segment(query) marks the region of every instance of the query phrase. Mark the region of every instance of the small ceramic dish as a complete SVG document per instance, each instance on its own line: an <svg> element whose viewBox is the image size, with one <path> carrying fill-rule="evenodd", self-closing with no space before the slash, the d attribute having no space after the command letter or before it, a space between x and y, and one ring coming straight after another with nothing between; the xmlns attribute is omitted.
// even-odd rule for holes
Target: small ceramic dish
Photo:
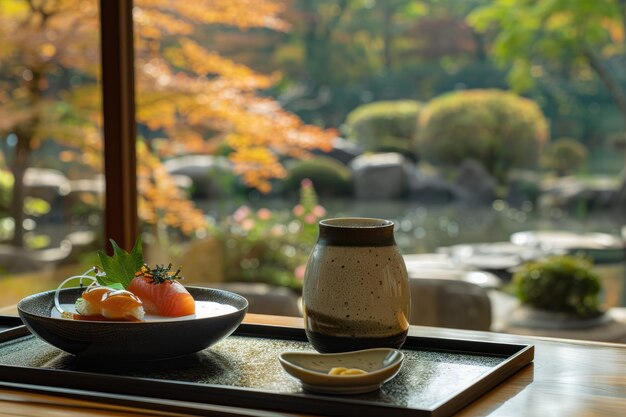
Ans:
<svg viewBox="0 0 626 417"><path fill-rule="evenodd" d="M279 355L279 360L284 369L291 375L300 380L304 389L313 392L328 394L358 394L377 390L382 384L390 380L399 372L405 355L397 349L385 348L376 348L350 352L327 354L296 352L285 352ZM367 373L355 375L329 375L329 371L336 367L361 369Z"/></svg>

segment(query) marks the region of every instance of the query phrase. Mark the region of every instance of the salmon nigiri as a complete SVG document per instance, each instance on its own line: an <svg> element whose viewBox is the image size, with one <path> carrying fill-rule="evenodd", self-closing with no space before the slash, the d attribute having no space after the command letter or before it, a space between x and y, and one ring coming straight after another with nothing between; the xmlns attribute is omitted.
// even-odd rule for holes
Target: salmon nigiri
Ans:
<svg viewBox="0 0 626 417"><path fill-rule="evenodd" d="M143 305L140 299L129 291L123 290L116 290L105 294L102 299L102 315L106 318L113 320L142 320L145 312Z"/></svg>
<svg viewBox="0 0 626 417"><path fill-rule="evenodd" d="M177 317L195 314L195 301L184 286L178 282L180 270L171 273L171 264L166 267L157 265L156 269L150 269L146 265L142 266L127 288L127 290L133 293L142 301L144 309L147 313L171 317Z"/></svg>
<svg viewBox="0 0 626 417"><path fill-rule="evenodd" d="M78 313L74 318L80 320L103 320L126 321L139 321L143 320L144 314L142 303L135 295L128 291L124 290L117 290L103 286L93 286L88 288L83 293L76 303L75 307Z"/></svg>
<svg viewBox="0 0 626 417"><path fill-rule="evenodd" d="M92 285L85 290L77 301L75 307L78 313L83 316L90 316L101 315L102 303L102 299L105 294L114 290L104 286Z"/></svg>

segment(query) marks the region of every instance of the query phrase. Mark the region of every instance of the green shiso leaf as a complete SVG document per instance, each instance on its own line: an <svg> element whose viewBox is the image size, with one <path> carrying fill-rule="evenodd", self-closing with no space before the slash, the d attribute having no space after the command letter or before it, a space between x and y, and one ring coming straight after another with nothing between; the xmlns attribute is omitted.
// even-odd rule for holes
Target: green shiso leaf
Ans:
<svg viewBox="0 0 626 417"><path fill-rule="evenodd" d="M130 254L118 246L114 240L110 240L114 252L113 256L107 256L103 251L98 251L98 255L101 263L104 274L97 274L96 276L99 284L110 287L124 289L130 284L136 273L144 263L142 252L141 238L138 238Z"/></svg>
<svg viewBox="0 0 626 417"><path fill-rule="evenodd" d="M123 284L119 283L114 283L107 286L110 288L116 290L124 290L126 288Z"/></svg>

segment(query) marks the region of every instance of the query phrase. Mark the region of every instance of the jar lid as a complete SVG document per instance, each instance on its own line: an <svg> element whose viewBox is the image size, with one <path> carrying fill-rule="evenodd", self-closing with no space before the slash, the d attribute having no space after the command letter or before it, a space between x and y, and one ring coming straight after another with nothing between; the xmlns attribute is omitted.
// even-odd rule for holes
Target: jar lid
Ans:
<svg viewBox="0 0 626 417"><path fill-rule="evenodd" d="M326 219L319 222L319 235L318 244L333 246L349 246L368 247L391 246L395 245L394 234L394 223L388 220L373 218L343 217L345 218L338 218Z"/></svg>

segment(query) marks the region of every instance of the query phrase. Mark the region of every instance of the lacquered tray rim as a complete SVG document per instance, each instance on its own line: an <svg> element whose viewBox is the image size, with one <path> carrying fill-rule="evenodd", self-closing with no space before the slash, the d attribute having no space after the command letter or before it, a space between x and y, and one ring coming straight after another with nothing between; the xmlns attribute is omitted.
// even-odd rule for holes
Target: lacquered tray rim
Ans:
<svg viewBox="0 0 626 417"><path fill-rule="evenodd" d="M383 412L388 416L423 416L440 417L452 414L482 395L533 361L534 357L534 345L529 345L450 338L421 337L409 335L403 349L416 349L478 354L505 357L504 361L483 374L478 378L432 407L402 407L397 405L340 397L317 395L306 392L298 393L280 393L259 389L146 378L119 376L97 373L5 365L0 365L3 374L9 376L9 380L0 380L0 386L12 387L18 384L41 392L47 385L59 395L58 390L68 389L67 396L76 396L70 392L79 391L88 396L90 392L115 400L119 396L136 398L144 407L163 411L158 401L164 399L185 403L185 411L190 407L200 413L207 408L202 405L211 404L283 412L310 413L312 408L325 415L341 415L357 413L362 416L376 416ZM306 341L304 330L298 328L244 323L232 334L237 336ZM165 392L164 388L181 388L185 386L184 390L170 389L169 392L191 393L191 398L164 398L155 394ZM436 349L413 346L419 342L428 344L437 343L444 348ZM15 339L25 334L18 334L12 337L0 333L0 343ZM147 387L156 393L141 392L141 387ZM512 352L507 357L501 350ZM477 348L492 348L489 352ZM115 386L125 387L116 392ZM142 382L142 384L128 384L132 382ZM128 393L129 387L134 387L132 392ZM197 408L192 407L193 403L199 404ZM143 400L152 397L155 401ZM41 381L46 381L46 385L41 385Z"/></svg>
<svg viewBox="0 0 626 417"><path fill-rule="evenodd" d="M11 340L15 338L27 335L30 333L19 317L15 316L0 315L0 343L1 343L7 340Z"/></svg>

